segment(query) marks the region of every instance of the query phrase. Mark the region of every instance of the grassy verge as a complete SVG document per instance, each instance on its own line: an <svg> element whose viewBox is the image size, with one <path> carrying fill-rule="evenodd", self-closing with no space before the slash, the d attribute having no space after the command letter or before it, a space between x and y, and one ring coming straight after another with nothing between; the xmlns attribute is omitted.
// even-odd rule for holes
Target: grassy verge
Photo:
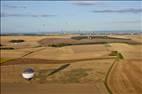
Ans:
<svg viewBox="0 0 142 94"><path fill-rule="evenodd" d="M0 58L0 64L13 60L15 59L5 58Z"/></svg>
<svg viewBox="0 0 142 94"><path fill-rule="evenodd" d="M0 50L14 50L16 48L8 47L1 47Z"/></svg>
<svg viewBox="0 0 142 94"><path fill-rule="evenodd" d="M50 44L47 46L52 47L62 47L71 45L73 44L62 43L58 43L60 44Z"/></svg>
<svg viewBox="0 0 142 94"><path fill-rule="evenodd" d="M111 73L111 72L113 69L116 63L120 61L118 60L123 60L124 58L122 54L120 52L116 51L112 51L109 55L110 56L116 56L115 60L114 61L110 67L105 77L105 81L104 82L105 86L107 89L109 93L109 94L113 94L109 86L108 85L108 80L109 76Z"/></svg>
<svg viewBox="0 0 142 94"><path fill-rule="evenodd" d="M109 94L113 94L111 90L108 85L107 80L108 82L108 78L111 72L113 67L116 62L116 60L115 60L110 67L105 77L105 79L104 84L109 93Z"/></svg>

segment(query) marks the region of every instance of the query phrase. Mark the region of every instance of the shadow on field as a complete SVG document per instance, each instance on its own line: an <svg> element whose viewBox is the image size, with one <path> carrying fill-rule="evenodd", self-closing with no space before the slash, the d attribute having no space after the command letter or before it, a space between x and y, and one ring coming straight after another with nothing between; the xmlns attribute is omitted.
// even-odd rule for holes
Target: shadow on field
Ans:
<svg viewBox="0 0 142 94"><path fill-rule="evenodd" d="M35 78L36 79L38 79L40 83L42 83L46 81L47 77L52 75L68 67L70 64L65 64L56 69L49 69L39 70Z"/></svg>
<svg viewBox="0 0 142 94"><path fill-rule="evenodd" d="M67 64L63 65L60 67L56 69L52 72L48 74L48 76L52 75L57 72L64 69L70 65L71 64Z"/></svg>
<svg viewBox="0 0 142 94"><path fill-rule="evenodd" d="M34 79L35 82L36 80L36 82L41 84L48 83L80 83L83 79L84 77L88 76L88 71L90 71L93 69L84 69L82 68L69 70L63 71L62 70L68 67L69 65L70 67L70 64L67 64L63 65L56 69L49 69L39 70L36 75Z"/></svg>

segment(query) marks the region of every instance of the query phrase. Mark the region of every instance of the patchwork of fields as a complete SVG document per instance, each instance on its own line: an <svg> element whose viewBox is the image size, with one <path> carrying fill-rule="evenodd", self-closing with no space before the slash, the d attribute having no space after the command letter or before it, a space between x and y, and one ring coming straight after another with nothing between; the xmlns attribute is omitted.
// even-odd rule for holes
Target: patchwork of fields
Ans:
<svg viewBox="0 0 142 94"><path fill-rule="evenodd" d="M19 94L20 90L27 94L35 90L37 90L35 94L39 94L39 90L44 94L46 94L46 89L47 87L52 94L59 94L56 90L62 93L61 94L75 94L73 93L82 94L110 94L108 93L117 94L140 94L142 91L141 85L142 85L141 75L142 73L142 68L141 64L142 60L142 44L133 44L133 45L125 43L121 43L121 41L117 43L90 44L78 45L72 45L60 47L48 47L48 43L41 46L41 41L44 43L49 42L51 43L56 41L60 43L64 38L66 43L71 42L76 42L76 40L69 39L74 35L68 35L64 36L7 36L1 36L1 41L2 47L11 47L15 49L7 50L9 49L3 50L1 48L1 84L2 94ZM22 78L21 74L25 69L30 67L34 69L36 73L34 78L29 82ZM133 36L123 36L123 38L131 38L133 41L140 42L141 37ZM123 55L124 59L119 59L117 54L113 56L109 55L113 51L117 51ZM8 42L15 39L22 39L26 42L15 44ZM96 39L91 40L83 39L82 42L86 42L95 40ZM27 91L30 87L35 87L30 90L32 91ZM112 36L116 37L120 38L120 36ZM82 90L83 89L86 91L82 92ZM23 89L19 89L20 86ZM49 39L49 41L46 40ZM72 87L77 87L75 88Z"/></svg>

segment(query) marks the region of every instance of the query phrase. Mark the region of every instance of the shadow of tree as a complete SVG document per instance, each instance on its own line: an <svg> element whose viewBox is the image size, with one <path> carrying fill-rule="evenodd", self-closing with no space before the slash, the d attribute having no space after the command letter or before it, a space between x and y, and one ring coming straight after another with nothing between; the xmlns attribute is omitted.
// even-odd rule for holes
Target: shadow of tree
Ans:
<svg viewBox="0 0 142 94"><path fill-rule="evenodd" d="M46 82L47 77L52 75L68 67L70 64L65 64L59 67L60 68L50 69L44 69L40 70L37 72L35 78L34 76L34 80L38 80L39 83L43 83Z"/></svg>

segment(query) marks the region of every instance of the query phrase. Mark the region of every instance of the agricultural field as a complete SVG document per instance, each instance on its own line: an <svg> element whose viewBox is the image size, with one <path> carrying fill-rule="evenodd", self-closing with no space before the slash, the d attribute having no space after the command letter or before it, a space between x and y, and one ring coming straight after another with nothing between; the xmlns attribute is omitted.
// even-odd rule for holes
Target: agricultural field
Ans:
<svg viewBox="0 0 142 94"><path fill-rule="evenodd" d="M108 79L108 85L112 91L112 94L141 94L142 90L141 86L142 84L141 76L142 72L142 45L136 45L120 44L111 44L111 45L110 49L117 50L122 53L125 59L121 61L117 62L116 63L113 68Z"/></svg>
<svg viewBox="0 0 142 94"><path fill-rule="evenodd" d="M140 41L141 37L139 36L121 36L112 35L113 39L109 38L106 44L106 39L91 39L86 39L76 40L71 37L78 37L78 35L69 35L59 36L58 35L54 36L1 36L1 55L0 59L1 63L0 68L1 66L1 90L2 94L31 94L31 92L36 91L34 94L47 94L47 90L52 94L75 94L73 93L82 94L115 94L140 94L142 91L141 85L142 85L141 75L142 73L142 68L141 64L142 60L142 46ZM35 70L35 74L34 78L30 81L23 79L21 73L27 68L31 68ZM50 46L51 43L57 44L64 43L74 43L78 45L67 45L63 44L57 47ZM23 42L17 43L11 43L10 40L24 40ZM124 40L127 40L127 43L124 42ZM14 49L8 49L12 47Z"/></svg>
<svg viewBox="0 0 142 94"><path fill-rule="evenodd" d="M141 94L142 90L142 86L141 88L142 82L141 78L142 76L142 60L138 59L132 59L130 60L125 60L117 63L111 73L109 79L108 83L110 87L111 91L112 89L112 94Z"/></svg>
<svg viewBox="0 0 142 94"><path fill-rule="evenodd" d="M6 62L13 59L8 58L0 58L0 63L2 63Z"/></svg>
<svg viewBox="0 0 142 94"><path fill-rule="evenodd" d="M110 36L94 36L90 35L92 36L85 35L87 36L83 35L85 36L75 36L68 38L46 38L39 41L39 44L43 46L56 47L61 47L73 45L85 45L89 44L87 45L92 44L100 44L115 43L122 43L134 45L138 44L142 44L140 41L131 40L133 39L126 37L128 38L124 37L123 38L121 37L122 38Z"/></svg>
<svg viewBox="0 0 142 94"><path fill-rule="evenodd" d="M105 46L103 45L85 45L83 46L68 46L56 48L52 47L47 47L44 49L40 51L37 52L39 53L33 53L25 57L26 58L37 58L44 59L59 60L68 60L77 59L92 58L104 56L104 57L107 56L107 55L109 52ZM88 48L90 49L87 49Z"/></svg>

